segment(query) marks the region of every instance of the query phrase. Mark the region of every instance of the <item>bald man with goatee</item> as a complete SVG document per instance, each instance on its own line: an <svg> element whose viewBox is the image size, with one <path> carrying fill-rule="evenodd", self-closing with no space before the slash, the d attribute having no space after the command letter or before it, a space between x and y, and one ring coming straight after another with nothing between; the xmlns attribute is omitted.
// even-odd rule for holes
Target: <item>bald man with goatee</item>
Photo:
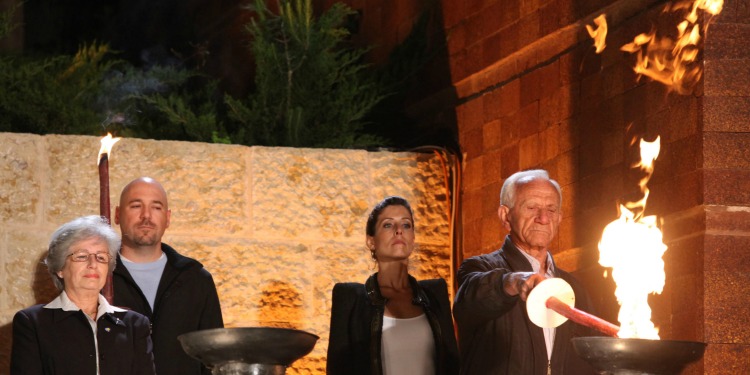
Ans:
<svg viewBox="0 0 750 375"><path fill-rule="evenodd" d="M152 323L153 351L157 375L188 375L211 374L208 369L184 352L177 338L181 334L198 330L223 327L223 320L217 291L211 275L199 261L181 255L168 245L161 242L164 233L170 224L171 216L166 191L160 183L150 177L142 177L131 182L124 187L115 211L115 223L121 227L122 245L113 276L114 304L132 309L149 317Z"/></svg>

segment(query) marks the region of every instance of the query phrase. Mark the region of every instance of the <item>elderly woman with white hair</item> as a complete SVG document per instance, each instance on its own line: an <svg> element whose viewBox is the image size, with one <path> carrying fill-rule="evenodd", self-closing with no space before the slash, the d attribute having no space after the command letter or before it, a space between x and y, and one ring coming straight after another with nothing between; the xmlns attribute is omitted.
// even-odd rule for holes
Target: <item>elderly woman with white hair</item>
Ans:
<svg viewBox="0 0 750 375"><path fill-rule="evenodd" d="M115 265L117 252L121 246L119 237L101 216L85 216L73 220L59 227L52 236L45 261L54 283L61 292L53 301L45 305L36 305L19 311L14 317L11 362L11 375L32 374L95 374L100 375L155 374L149 320L141 314L111 306L100 293Z"/></svg>

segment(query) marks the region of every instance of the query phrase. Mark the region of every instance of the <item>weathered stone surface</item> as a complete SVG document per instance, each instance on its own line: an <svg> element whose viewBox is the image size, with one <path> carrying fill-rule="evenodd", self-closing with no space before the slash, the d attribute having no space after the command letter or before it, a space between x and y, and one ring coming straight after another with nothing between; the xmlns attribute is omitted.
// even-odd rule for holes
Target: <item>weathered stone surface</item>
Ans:
<svg viewBox="0 0 750 375"><path fill-rule="evenodd" d="M447 245L449 240L449 228L447 219L449 214L449 182L446 174L448 166L447 161L443 160L432 153L399 153L374 153L368 154L370 170L369 194L371 198L367 212L369 215L369 209L386 196L393 195L400 195L409 201L413 210L418 239L420 242ZM363 233L363 226L358 228L356 233Z"/></svg>
<svg viewBox="0 0 750 375"><path fill-rule="evenodd" d="M41 201L39 197L42 186L42 176L40 172L43 168L43 162L38 153L43 152L42 137L34 135L20 134L6 137L3 133L0 137L0 181L8 188L0 189L0 222L7 223L31 224L36 220Z"/></svg>
<svg viewBox="0 0 750 375"><path fill-rule="evenodd" d="M98 137L50 135L43 137L46 158L43 162L47 168L43 172L47 189L41 193L44 198L45 212L42 219L46 222L61 224L83 214L99 214L99 181L97 165L97 155L101 145ZM115 153L119 144L115 144L109 170L114 170L113 164L116 159Z"/></svg>
<svg viewBox="0 0 750 375"><path fill-rule="evenodd" d="M6 233L4 237L7 241L5 245L2 268L0 294L0 309L7 311L29 306L36 304L49 302L57 293L46 267L43 263L46 253L49 237L53 230L18 230ZM12 319L12 314L4 315L0 319L0 325L10 323Z"/></svg>
<svg viewBox="0 0 750 375"><path fill-rule="evenodd" d="M291 149L256 147L253 151L253 167L250 178L252 182L252 220L248 223L257 237L265 238L291 237L322 238L346 237L360 233L362 229L357 225L365 217L371 202L367 187L369 170L366 164L366 151L325 150L319 149Z"/></svg>
<svg viewBox="0 0 750 375"><path fill-rule="evenodd" d="M184 233L218 233L237 234L248 230L247 198L250 148L233 145L224 145L182 142L161 142L150 140L123 139L114 146L112 159L110 163L112 210L119 202L119 193L126 184L136 178L143 176L149 176L158 180L166 187L172 212L172 231Z"/></svg>

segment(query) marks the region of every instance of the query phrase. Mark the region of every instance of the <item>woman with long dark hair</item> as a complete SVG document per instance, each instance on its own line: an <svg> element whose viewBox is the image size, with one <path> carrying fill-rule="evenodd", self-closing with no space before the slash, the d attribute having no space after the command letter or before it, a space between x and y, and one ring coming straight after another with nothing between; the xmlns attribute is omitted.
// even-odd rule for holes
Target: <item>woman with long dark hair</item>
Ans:
<svg viewBox="0 0 750 375"><path fill-rule="evenodd" d="M354 283L338 283L333 287L331 323L327 362L327 373L333 375L341 374L410 375L457 374L459 368L458 355L446 283L444 279L435 279L418 281L408 273L408 262L415 246L415 233L413 213L408 201L401 197L391 196L378 203L369 216L366 226L366 245L377 265L377 272L369 277L364 284Z"/></svg>

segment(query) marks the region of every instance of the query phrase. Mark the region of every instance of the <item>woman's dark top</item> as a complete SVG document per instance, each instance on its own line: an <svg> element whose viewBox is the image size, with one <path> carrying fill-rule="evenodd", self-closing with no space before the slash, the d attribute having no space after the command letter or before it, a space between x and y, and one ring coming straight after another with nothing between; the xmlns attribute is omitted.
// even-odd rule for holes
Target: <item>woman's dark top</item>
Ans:
<svg viewBox="0 0 750 375"><path fill-rule="evenodd" d="M96 375L96 350L98 342L99 368L99 375L151 375L155 373L150 334L150 324L148 318L138 313L117 308L112 308L97 319L96 343L90 322L82 311L67 311L61 308L51 308L47 305L36 305L17 312L13 320L13 339L11 357L11 375Z"/></svg>
<svg viewBox="0 0 750 375"><path fill-rule="evenodd" d="M339 283L334 286L332 296L332 306L327 363L327 374L332 375L370 374L375 375L382 375L381 350L381 341L383 317L387 300L381 295L376 273L370 276L364 285L359 283ZM432 330L436 350L435 361L436 375L459 374L459 360L446 283L443 279L435 279L418 281L409 275L409 279L414 294L413 303L422 307Z"/></svg>

